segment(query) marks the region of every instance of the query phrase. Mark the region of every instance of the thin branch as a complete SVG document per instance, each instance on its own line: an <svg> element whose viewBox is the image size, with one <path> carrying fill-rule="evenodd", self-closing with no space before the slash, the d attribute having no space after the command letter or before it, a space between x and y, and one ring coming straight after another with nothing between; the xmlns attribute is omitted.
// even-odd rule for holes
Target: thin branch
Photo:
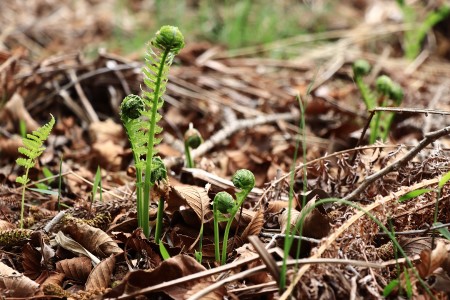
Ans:
<svg viewBox="0 0 450 300"><path fill-rule="evenodd" d="M418 145L413 148L405 155L390 165L371 175L367 177L364 182L349 194L343 198L343 200L350 201L354 201L357 196L362 192L370 185L378 179L391 172L398 170L402 166L412 159L423 149L428 145L440 138L450 133L450 126L445 127L445 128L426 134L424 139L421 140Z"/></svg>

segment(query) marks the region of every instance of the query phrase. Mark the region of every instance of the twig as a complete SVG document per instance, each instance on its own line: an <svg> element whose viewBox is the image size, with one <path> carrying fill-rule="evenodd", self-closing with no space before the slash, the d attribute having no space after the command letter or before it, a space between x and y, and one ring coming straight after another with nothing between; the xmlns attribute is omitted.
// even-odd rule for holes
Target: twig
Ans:
<svg viewBox="0 0 450 300"><path fill-rule="evenodd" d="M445 128L426 134L424 139L421 140L418 145L413 148L405 155L390 165L371 175L367 177L364 182L349 194L343 198L343 200L352 201L371 184L378 179L391 172L398 170L402 166L409 161L424 148L441 137L449 134L450 130L450 126L445 127Z"/></svg>
<svg viewBox="0 0 450 300"><path fill-rule="evenodd" d="M257 236L253 235L248 237L249 242L251 243L259 255L261 259L267 267L270 273L277 283L279 284L280 280L280 269L277 267L276 262L272 256L269 253Z"/></svg>
<svg viewBox="0 0 450 300"><path fill-rule="evenodd" d="M285 261L288 266L296 265L309 264L343 264L359 266L363 267L376 268L383 268L380 264L376 263L372 263L363 261L353 260L333 259L329 258L315 259L305 258L307 259L292 259ZM266 265L262 265L247 270L231 276L219 281L212 284L188 298L188 300L196 300L200 299L213 291L221 286L225 285L227 283L244 278L252 274L266 270ZM281 268L283 262L277 262L276 265Z"/></svg>
<svg viewBox="0 0 450 300"><path fill-rule="evenodd" d="M371 111L375 112L386 111L400 113L416 113L433 114L446 115L450 115L450 111L436 110L432 109L412 108L389 107L376 107L371 110L368 111L373 112Z"/></svg>

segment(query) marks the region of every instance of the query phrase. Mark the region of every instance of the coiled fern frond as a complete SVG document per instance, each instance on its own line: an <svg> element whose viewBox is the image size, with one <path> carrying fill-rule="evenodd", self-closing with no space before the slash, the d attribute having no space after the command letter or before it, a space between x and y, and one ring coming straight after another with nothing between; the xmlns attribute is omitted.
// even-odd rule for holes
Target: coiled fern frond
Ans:
<svg viewBox="0 0 450 300"><path fill-rule="evenodd" d="M149 233L148 222L148 211L150 192L151 187L166 174L165 168L162 160L155 156L157 152L156 146L160 143L162 139L156 136L162 132L162 128L157 123L163 118L157 111L162 108L164 102L163 95L165 94L169 70L175 56L184 46L184 38L178 28L173 26L163 26L156 34L148 46L145 58L145 65L143 69L145 87L142 88L142 97L134 95L130 95L125 98L121 105L121 118L127 131L135 161L136 167L137 199L138 217L139 225L143 228L144 234L148 237Z"/></svg>

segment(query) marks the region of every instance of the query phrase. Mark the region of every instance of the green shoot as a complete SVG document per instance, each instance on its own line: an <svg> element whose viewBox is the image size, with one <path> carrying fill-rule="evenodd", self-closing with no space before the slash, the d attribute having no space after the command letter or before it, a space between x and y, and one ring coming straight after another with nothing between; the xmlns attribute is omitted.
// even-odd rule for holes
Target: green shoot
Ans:
<svg viewBox="0 0 450 300"><path fill-rule="evenodd" d="M97 189L100 188L99 191L100 202L102 202L102 190L101 175L101 171L100 166L98 166L94 179L92 191L92 202L96 201L95 200L95 197L97 193Z"/></svg>
<svg viewBox="0 0 450 300"><path fill-rule="evenodd" d="M400 197L398 201L401 202L403 202L414 198L429 192L434 190L432 189L418 189L413 191L412 191Z"/></svg>
<svg viewBox="0 0 450 300"><path fill-rule="evenodd" d="M189 123L189 128L186 132L184 136L185 155L186 159L186 166L189 168L194 168L195 166L190 150L190 148L197 149L203 141L202 137L198 130L194 128L192 123Z"/></svg>
<svg viewBox="0 0 450 300"><path fill-rule="evenodd" d="M220 244L219 240L220 236L219 231L219 221L228 221L228 218L222 216L222 214L230 213L233 208L235 207L236 203L232 196L228 193L224 191L217 193L213 201L214 227L214 235L215 257L215 261L220 263Z"/></svg>
<svg viewBox="0 0 450 300"><path fill-rule="evenodd" d="M427 14L423 22L413 28L405 33L404 38L404 49L406 58L412 60L416 58L420 52L422 43L426 36L429 31L437 24L446 18L450 13L450 7L448 4L444 4L435 11L432 11ZM401 9L406 23L414 24L418 22L416 12L414 8L406 4L404 0L396 0Z"/></svg>
<svg viewBox="0 0 450 300"><path fill-rule="evenodd" d="M58 187L58 197L57 201L58 209L58 213L60 210L60 204L62 188L62 168L63 156L61 155L59 167Z"/></svg>
<svg viewBox="0 0 450 300"><path fill-rule="evenodd" d="M226 263L227 254L228 238L232 223L238 211L242 206L246 198L255 185L255 178L252 172L245 169L238 170L233 176L232 179L233 185L241 190L235 194L237 200L233 200L232 196L225 192L220 192L215 196L213 204L214 220L214 231L215 253L216 261L220 262L222 265ZM227 222L223 238L221 259L219 260L220 255L219 246L219 233L218 222L225 221ZM224 216L225 212L229 214L229 217Z"/></svg>
<svg viewBox="0 0 450 300"><path fill-rule="evenodd" d="M164 245L162 241L160 241L159 244L159 248L161 255L164 260L168 260L170 257L170 255Z"/></svg>
<svg viewBox="0 0 450 300"><path fill-rule="evenodd" d="M24 213L25 195L25 188L29 181L28 175L29 171L36 163L37 158L42 154L45 149L43 145L50 133L55 123L55 118L51 114L51 120L46 124L34 131L30 134L28 134L22 139L24 146L18 148L19 153L24 155L28 158L18 158L16 161L17 164L25 168L25 174L21 176L17 177L16 182L21 183L22 185L22 198L21 205L20 224L20 228L23 228Z"/></svg>
<svg viewBox="0 0 450 300"><path fill-rule="evenodd" d="M386 107L387 106L393 106L397 107L401 105L404 96L402 88L398 84L394 82L386 75L379 76L376 81L376 89L377 93L374 93L363 81L363 76L367 75L370 70L370 66L366 60L357 60L353 66L354 79L361 94L364 102L368 111L372 110L378 106ZM386 142L395 114L392 112L377 112L376 117L370 121L370 132L369 143L372 144L378 139Z"/></svg>
<svg viewBox="0 0 450 300"><path fill-rule="evenodd" d="M122 102L120 115L128 136L136 165L136 187L138 218L139 225L143 230L145 236L148 237L150 233L149 222L149 213L150 191L153 186L156 182L165 178L167 173L161 159L157 160L156 151L155 146L159 144L162 140L156 136L163 130L157 123L162 117L158 112L158 109L162 108L164 102L163 97L168 79L168 73L174 57L184 46L184 40L183 36L177 27L169 26L163 26L152 40L147 50L145 58L146 63L143 69L145 87L147 88L143 90L143 97L132 95L127 96ZM158 214L158 223L162 222L162 214Z"/></svg>
<svg viewBox="0 0 450 300"><path fill-rule="evenodd" d="M236 205L232 209L230 213L230 217L227 223L225 230L223 239L222 254L221 263L222 265L226 263L227 253L227 249L228 237L231 226L237 212L242 206L246 198L255 185L255 178L254 174L250 171L245 169L241 169L236 172L232 177L232 181L235 187L236 187L242 190L235 194L236 198Z"/></svg>

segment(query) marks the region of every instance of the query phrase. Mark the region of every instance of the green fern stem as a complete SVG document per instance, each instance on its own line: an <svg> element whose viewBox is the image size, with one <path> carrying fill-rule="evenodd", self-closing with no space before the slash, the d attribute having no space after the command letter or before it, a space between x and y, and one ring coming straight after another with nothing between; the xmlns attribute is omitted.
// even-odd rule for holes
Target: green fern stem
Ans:
<svg viewBox="0 0 450 300"><path fill-rule="evenodd" d="M162 217L158 218L158 217L157 218L155 233L155 241L158 245L160 242L162 233L163 219ZM164 198L162 195L159 200L158 207L157 216L159 216L163 216L164 212Z"/></svg>
<svg viewBox="0 0 450 300"><path fill-rule="evenodd" d="M21 206L20 223L20 229L23 229L24 222L24 212L25 200L25 196L26 184L23 184L22 187L22 193ZM24 177L27 178L28 178L29 168L26 168L25 174Z"/></svg>
<svg viewBox="0 0 450 300"><path fill-rule="evenodd" d="M155 138L156 118L157 114L158 102L160 96L161 82L163 75L164 67L165 67L167 58L170 52L170 49L166 49L163 53L161 59L158 70L158 73L156 77L155 87L153 91L152 108L150 121L149 136L147 151L146 162L144 188L144 193L142 209L143 231L145 236L148 237L150 232L149 227L149 208L150 192L151 188L154 184L150 180L152 169L152 158L154 154L154 146L153 148ZM160 216L158 213L158 219Z"/></svg>

